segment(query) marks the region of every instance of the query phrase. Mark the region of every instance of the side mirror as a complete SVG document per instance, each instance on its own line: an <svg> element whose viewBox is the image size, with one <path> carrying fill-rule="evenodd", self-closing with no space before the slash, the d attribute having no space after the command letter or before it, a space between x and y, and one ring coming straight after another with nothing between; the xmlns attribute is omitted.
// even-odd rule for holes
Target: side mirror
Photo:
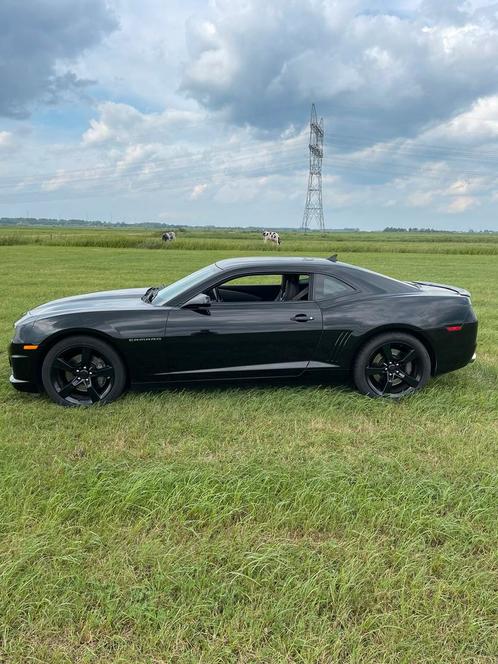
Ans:
<svg viewBox="0 0 498 664"><path fill-rule="evenodd" d="M202 313L209 314L209 308L211 305L211 300L209 296L202 293L195 296L185 303L182 308L196 310Z"/></svg>

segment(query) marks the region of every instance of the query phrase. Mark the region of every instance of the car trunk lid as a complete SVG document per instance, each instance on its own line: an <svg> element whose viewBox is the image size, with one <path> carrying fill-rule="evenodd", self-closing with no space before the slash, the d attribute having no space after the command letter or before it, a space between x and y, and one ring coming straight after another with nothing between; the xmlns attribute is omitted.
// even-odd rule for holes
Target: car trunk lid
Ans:
<svg viewBox="0 0 498 664"><path fill-rule="evenodd" d="M470 292L463 288L457 286L437 283L424 281L414 281L410 282L416 285L425 291L435 291L433 292L449 291L459 295L464 296L470 298Z"/></svg>

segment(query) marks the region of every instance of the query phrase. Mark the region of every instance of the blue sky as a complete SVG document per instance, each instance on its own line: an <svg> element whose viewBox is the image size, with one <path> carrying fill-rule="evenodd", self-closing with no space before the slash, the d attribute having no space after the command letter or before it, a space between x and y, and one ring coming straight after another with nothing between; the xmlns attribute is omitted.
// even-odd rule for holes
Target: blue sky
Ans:
<svg viewBox="0 0 498 664"><path fill-rule="evenodd" d="M433 0L242 0L73 0L31 0L28 6L15 0L0 3L0 216L39 216L127 221L163 221L175 224L259 225L274 228L301 225L307 180L307 124L312 101L323 118L326 130L323 187L325 220L327 228L403 226L498 230L498 4L483 1Z"/></svg>

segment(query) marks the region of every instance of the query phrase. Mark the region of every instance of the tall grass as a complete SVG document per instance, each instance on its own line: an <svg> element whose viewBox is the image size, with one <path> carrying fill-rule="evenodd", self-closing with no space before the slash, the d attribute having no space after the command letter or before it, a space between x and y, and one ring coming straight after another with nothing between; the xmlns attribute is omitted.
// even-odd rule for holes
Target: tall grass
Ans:
<svg viewBox="0 0 498 664"><path fill-rule="evenodd" d="M314 233L282 232L283 243L279 246L269 243L264 243L260 233L228 230L196 230L179 231L176 242L162 242L160 232L144 230L70 229L15 229L0 229L0 246L28 245L82 247L129 248L174 251L240 251L257 253L268 252L293 253L339 252L344 253L418 253L462 255L498 255L498 235L485 234L481 235L433 234L367 233Z"/></svg>

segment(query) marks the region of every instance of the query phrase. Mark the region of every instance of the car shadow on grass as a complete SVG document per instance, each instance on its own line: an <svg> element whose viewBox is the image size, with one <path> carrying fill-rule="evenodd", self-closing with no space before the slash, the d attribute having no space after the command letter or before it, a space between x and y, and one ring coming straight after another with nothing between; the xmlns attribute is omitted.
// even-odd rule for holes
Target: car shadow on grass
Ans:
<svg viewBox="0 0 498 664"><path fill-rule="evenodd" d="M298 377L292 378L288 377L248 379L242 380L230 379L204 381L180 382L156 385L148 384L128 388L114 403L126 402L128 396L139 395L143 396L149 394L156 398L162 394L167 395L184 393L199 394L222 395L231 391L248 392L256 390L278 390L284 392L294 389L311 388L337 389L338 392L357 393L350 378L346 376L323 379L316 377ZM25 406L32 400L32 404L53 403L44 392L25 393L12 391L9 401L21 400ZM100 407L108 405L98 403L94 405Z"/></svg>
<svg viewBox="0 0 498 664"><path fill-rule="evenodd" d="M235 389L242 391L249 391L255 389L287 389L311 387L335 388L352 392L356 391L348 374L343 376L325 377L312 376L302 377L281 377L253 378L241 380L233 379L226 379L203 381L186 381L157 385L134 386L128 390L127 394L141 394L149 392L155 394L163 392L169 393L174 392L208 393L224 392Z"/></svg>

